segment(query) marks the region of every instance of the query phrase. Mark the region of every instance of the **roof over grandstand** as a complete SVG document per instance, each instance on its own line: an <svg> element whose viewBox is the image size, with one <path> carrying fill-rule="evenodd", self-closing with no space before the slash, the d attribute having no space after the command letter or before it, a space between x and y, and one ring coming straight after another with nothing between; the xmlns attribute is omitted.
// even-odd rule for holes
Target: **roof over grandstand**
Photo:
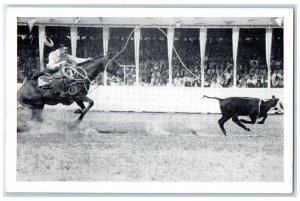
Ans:
<svg viewBox="0 0 300 201"><path fill-rule="evenodd" d="M165 27L173 26L177 28L210 27L245 27L261 28L266 27L283 27L283 18L279 17L79 17L40 17L36 18L32 17L18 17L18 25L27 25L28 21L36 20L35 25L56 26L80 26L87 27L85 26L100 27L106 26L113 27L131 27L141 25L145 27L150 27L154 25L156 26Z"/></svg>

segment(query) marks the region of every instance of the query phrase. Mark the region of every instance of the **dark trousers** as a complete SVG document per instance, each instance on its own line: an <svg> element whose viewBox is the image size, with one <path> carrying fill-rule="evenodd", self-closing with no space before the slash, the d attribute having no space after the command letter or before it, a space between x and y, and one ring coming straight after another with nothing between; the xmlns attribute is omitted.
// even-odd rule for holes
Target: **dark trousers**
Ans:
<svg viewBox="0 0 300 201"><path fill-rule="evenodd" d="M38 71L30 78L33 79L37 79L39 76L47 74L53 74L59 71L59 69L56 69L54 70L47 68L42 69L44 70Z"/></svg>

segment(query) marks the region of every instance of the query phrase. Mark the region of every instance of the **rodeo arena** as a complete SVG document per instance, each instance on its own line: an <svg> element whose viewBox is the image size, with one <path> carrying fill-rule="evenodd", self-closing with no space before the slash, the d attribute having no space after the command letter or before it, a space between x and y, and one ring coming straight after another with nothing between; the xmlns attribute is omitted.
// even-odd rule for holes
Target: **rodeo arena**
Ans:
<svg viewBox="0 0 300 201"><path fill-rule="evenodd" d="M183 18L176 17L160 18L152 17L138 18L98 17L19 17L17 27L17 74L18 90L17 181L26 181L174 181L225 182L231 181L244 182L273 181L278 182L283 181L283 162L284 68L283 53L284 23L283 18L265 17L238 17L210 18L205 17Z"/></svg>

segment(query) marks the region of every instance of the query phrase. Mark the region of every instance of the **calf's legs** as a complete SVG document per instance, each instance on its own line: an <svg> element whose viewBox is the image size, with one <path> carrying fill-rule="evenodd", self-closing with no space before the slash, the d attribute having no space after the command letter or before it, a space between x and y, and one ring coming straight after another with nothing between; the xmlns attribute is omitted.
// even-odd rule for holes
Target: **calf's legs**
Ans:
<svg viewBox="0 0 300 201"><path fill-rule="evenodd" d="M224 114L221 118L221 120L220 118L218 122L221 129L224 135L226 135L227 134L225 129L224 128L224 123L228 121L230 118L229 116L224 116Z"/></svg>
<svg viewBox="0 0 300 201"><path fill-rule="evenodd" d="M238 118L238 116L233 116L232 118L233 122L237 124L237 125L241 127L245 130L250 131L249 127L248 129L244 124L242 124Z"/></svg>
<svg viewBox="0 0 300 201"><path fill-rule="evenodd" d="M256 123L257 115L250 115L250 117L251 121L243 119L240 120L240 122L248 124L255 124Z"/></svg>
<svg viewBox="0 0 300 201"><path fill-rule="evenodd" d="M264 117L263 115L263 119L260 121L256 123L260 124L264 124L265 121L267 117L267 113Z"/></svg>

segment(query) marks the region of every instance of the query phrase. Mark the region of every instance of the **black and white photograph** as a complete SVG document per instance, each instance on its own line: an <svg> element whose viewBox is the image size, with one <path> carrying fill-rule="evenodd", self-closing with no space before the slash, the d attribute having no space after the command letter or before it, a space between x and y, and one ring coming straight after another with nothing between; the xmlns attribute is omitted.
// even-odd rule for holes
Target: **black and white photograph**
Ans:
<svg viewBox="0 0 300 201"><path fill-rule="evenodd" d="M6 50L13 53L7 67L14 70L8 73L13 85L6 84L7 90L6 108L9 125L5 128L13 132L7 136L6 147L7 160L6 165L8 191L43 192L42 186L51 183L51 188L44 187L44 192L74 192L76 188L81 192L134 192L130 186L139 186L141 192L247 192L291 192L292 186L293 122L293 13L291 9L243 10L236 14L227 9L212 13L210 9L184 9L183 13L170 8L154 13L140 9L138 13L123 10L114 16L108 9L93 10L86 7L81 14L75 9L59 8L67 11L60 15L49 8L39 9L12 8L7 13L8 29L12 31L6 35L11 44ZM96 187L79 188L86 182ZM106 187L98 190L97 182ZM229 189L232 185L240 186L241 191L236 188Z"/></svg>

